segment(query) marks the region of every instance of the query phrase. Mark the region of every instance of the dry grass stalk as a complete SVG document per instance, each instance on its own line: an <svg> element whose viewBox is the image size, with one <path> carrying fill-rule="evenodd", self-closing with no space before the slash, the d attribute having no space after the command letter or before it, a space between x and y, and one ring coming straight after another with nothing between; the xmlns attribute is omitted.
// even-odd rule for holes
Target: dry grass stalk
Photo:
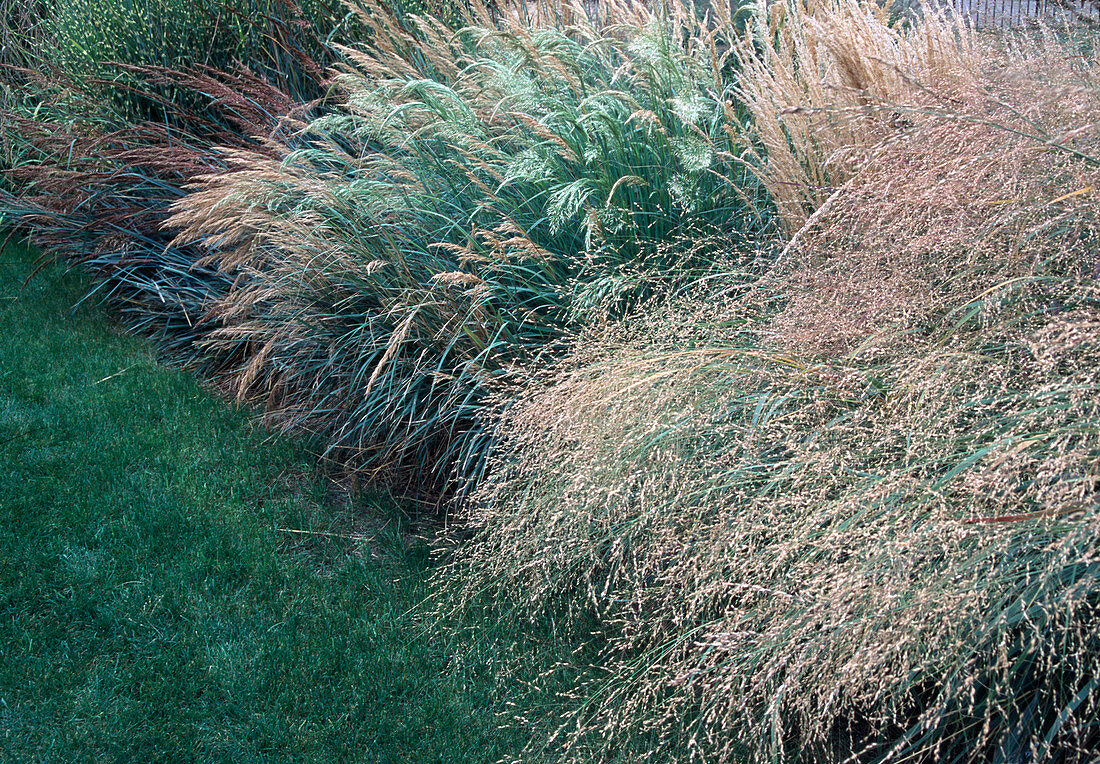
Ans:
<svg viewBox="0 0 1100 764"><path fill-rule="evenodd" d="M967 96L982 62L981 53L973 34L958 18L928 13L905 28L891 25L884 10L874 3L857 0L829 0L805 5L799 0L770 4L767 19L759 20L758 37L745 38L734 49L743 72L738 91L753 116L752 129L764 147L763 181L778 205L789 233L798 230L815 209L855 172L861 152L914 120L909 107L950 105Z"/></svg>

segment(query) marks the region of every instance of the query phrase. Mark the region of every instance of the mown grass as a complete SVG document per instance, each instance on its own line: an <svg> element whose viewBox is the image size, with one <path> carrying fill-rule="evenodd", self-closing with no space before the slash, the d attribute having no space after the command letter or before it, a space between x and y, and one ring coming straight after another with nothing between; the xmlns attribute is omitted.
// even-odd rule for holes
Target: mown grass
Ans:
<svg viewBox="0 0 1100 764"><path fill-rule="evenodd" d="M43 761L491 761L524 744L517 731L500 732L494 713L519 699L522 677L493 674L507 651L523 650L535 674L545 650L533 639L498 633L487 623L467 638L445 637L425 626L418 610L432 566L425 543L383 516L377 502L335 505L307 444L276 438L253 425L247 412L229 408L185 374L159 366L147 342L118 335L96 308L70 309L86 285L51 268L25 285L33 255L17 245L4 251L0 265L0 564L0 761ZM402 518L401 507L386 507L386 517ZM332 536L285 532L281 529L340 534Z"/></svg>

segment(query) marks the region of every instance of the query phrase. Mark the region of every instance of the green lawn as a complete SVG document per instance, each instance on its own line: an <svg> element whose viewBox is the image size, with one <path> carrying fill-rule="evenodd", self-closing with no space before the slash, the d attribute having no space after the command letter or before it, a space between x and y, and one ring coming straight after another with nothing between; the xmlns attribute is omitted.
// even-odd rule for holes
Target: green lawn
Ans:
<svg viewBox="0 0 1100 764"><path fill-rule="evenodd" d="M497 714L520 697L521 677L496 675L505 652L548 649L483 627L463 642L443 636L417 613L432 565L424 547L385 521L401 513L364 502L333 502L306 445L273 436L201 388L189 374L160 366L147 342L119 334L97 308L72 309L84 286L79 279L50 268L24 286L33 258L24 248L11 245L0 259L0 761L491 761L518 751L532 730L500 729ZM375 535L374 541L286 532L282 529Z"/></svg>

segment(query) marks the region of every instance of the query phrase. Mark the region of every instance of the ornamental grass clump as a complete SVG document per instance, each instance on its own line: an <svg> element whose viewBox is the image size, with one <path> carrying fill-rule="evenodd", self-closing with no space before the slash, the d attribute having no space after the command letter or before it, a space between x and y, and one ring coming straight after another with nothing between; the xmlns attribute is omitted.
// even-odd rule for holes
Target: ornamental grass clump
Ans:
<svg viewBox="0 0 1100 764"><path fill-rule="evenodd" d="M33 0L33 2L22 2L18 0L0 0L0 12L5 20L0 26L0 64L8 66L23 66L34 60L34 51L46 41L45 22L47 14L45 0Z"/></svg>
<svg viewBox="0 0 1100 764"><path fill-rule="evenodd" d="M0 185L0 216L51 257L84 269L97 279L92 293L108 298L128 327L157 338L168 356L208 371L221 365L220 359L198 352L196 341L206 335L217 319L209 314L210 306L229 290L233 276L201 266L202 250L171 245L173 234L162 227L173 203L186 194L185 186L198 176L226 166L219 150L229 148L261 150L271 136L287 131L292 120L320 107L315 103L302 103L288 83L272 82L247 71L228 72L199 67L179 71L151 65L115 65L133 79L132 91L159 107L162 119L147 122L103 99L100 87L45 64L42 71L9 67L0 75L11 96L0 107L0 153L3 175ZM306 71L320 73L323 65L308 58L310 46L294 35L302 30L287 23L282 28L284 43ZM187 97L169 97L182 91ZM321 93L320 81L312 88Z"/></svg>
<svg viewBox="0 0 1100 764"><path fill-rule="evenodd" d="M576 327L607 320L702 276L738 249L735 243L766 235L771 226L766 197L745 159L750 155L732 86L730 46L718 44L731 25L712 28L681 7L667 13L611 4L611 25L594 26L580 9L541 20L514 8L500 13L475 4L460 32L429 16L404 23L379 4L357 8L366 43L340 48L344 59L334 79L340 105L294 134L304 145L274 142L264 151L226 151L227 169L207 176L174 205L175 244L208 248L207 264L235 275L235 288L214 309L224 325L209 337L211 351L246 346L251 350L227 379L242 399L264 402L272 421L322 434L332 457L379 477L431 488L462 485L481 474L492 439L493 418L522 382L521 369L541 364Z"/></svg>
<svg viewBox="0 0 1100 764"><path fill-rule="evenodd" d="M161 228L170 204L181 197L194 176L225 166L215 147L259 149L262 141L285 128L283 120L310 113L325 92L324 70L331 59L325 42L339 31L343 12L337 0L230 0L171 0L157 4L122 1L57 0L5 6L0 33L0 222L17 228L49 255L85 269L97 278L95 293L108 297L130 327L158 338L168 355L204 369L221 361L196 355L195 342L212 328L209 305L232 284L232 278L197 263L200 251L170 245L172 235Z"/></svg>
<svg viewBox="0 0 1100 764"><path fill-rule="evenodd" d="M444 607L482 607L495 616L550 624L596 651L599 676L568 695L574 713L553 738L532 740L526 759L561 761L1092 761L1100 744L1100 147L1100 61L1052 37L971 52L983 63L953 106L893 128L884 141L853 142L850 180L764 278L739 277L731 287L701 291L681 303L594 333L507 412L490 474L468 505L474 539L439 577Z"/></svg>

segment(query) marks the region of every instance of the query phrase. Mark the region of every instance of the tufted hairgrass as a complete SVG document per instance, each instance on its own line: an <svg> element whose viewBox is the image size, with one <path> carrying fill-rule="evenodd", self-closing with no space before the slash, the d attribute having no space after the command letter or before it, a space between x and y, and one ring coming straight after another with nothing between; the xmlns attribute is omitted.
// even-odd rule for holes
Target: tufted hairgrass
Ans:
<svg viewBox="0 0 1100 764"><path fill-rule="evenodd" d="M494 468L469 505L475 540L437 580L453 594L440 608L489 603L504 618L546 622L601 651L604 675L568 695L573 717L549 738L532 740L527 761L1092 761L1100 741L1100 505L1096 472L1100 459L1100 295L1096 274L1100 233L1097 60L1052 37L979 50L981 66L949 114L909 111L910 122L848 146L861 161L829 206L819 208L784 260L759 280L746 275L692 295L682 304L592 334L506 415ZM846 34L842 18L817 29L821 38Z"/></svg>

